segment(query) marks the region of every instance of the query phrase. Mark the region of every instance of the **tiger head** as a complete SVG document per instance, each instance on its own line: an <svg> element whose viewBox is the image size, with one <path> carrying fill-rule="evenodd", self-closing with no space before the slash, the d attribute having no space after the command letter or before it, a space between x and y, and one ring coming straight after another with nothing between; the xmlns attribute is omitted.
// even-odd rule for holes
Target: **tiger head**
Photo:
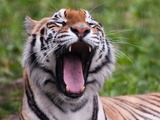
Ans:
<svg viewBox="0 0 160 120"><path fill-rule="evenodd" d="M72 9L62 9L57 12L51 17L45 18L39 21L32 20L30 17L26 17L25 24L29 37L24 49L23 58L23 66L30 81L30 84L32 84L32 88L39 91L53 100L56 99L60 99L64 101L67 101L86 98L95 93L101 88L104 82L111 74L114 68L115 61L114 50L113 46L110 43L105 37L105 34L102 25L92 18L88 11L80 9L76 10Z"/></svg>

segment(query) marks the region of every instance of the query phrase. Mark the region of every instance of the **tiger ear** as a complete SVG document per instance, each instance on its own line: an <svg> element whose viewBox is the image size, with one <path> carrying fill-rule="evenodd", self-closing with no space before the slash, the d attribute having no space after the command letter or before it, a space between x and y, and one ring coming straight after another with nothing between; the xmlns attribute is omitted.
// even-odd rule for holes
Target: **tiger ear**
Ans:
<svg viewBox="0 0 160 120"><path fill-rule="evenodd" d="M28 16L26 16L25 19L25 27L28 34L29 35L31 35L32 31L37 23L38 22L32 19Z"/></svg>

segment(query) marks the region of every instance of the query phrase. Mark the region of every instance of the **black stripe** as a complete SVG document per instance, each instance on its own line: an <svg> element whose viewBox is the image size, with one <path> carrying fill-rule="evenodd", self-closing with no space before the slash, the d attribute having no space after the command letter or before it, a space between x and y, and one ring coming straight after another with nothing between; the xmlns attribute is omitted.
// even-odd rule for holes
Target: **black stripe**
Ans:
<svg viewBox="0 0 160 120"><path fill-rule="evenodd" d="M88 99L83 99L85 100L81 101L81 103L77 105L76 106L74 109L71 109L72 112L76 112L83 108L86 104L88 101ZM72 107L72 104L71 105ZM75 105L74 104L74 106L75 106Z"/></svg>
<svg viewBox="0 0 160 120"><path fill-rule="evenodd" d="M103 107L104 117L105 115L105 120L107 120L107 115L106 117L105 109Z"/></svg>
<svg viewBox="0 0 160 120"><path fill-rule="evenodd" d="M97 36L93 36L95 37L91 37L98 40L99 38ZM98 43L99 43L99 42L98 41Z"/></svg>
<svg viewBox="0 0 160 120"><path fill-rule="evenodd" d="M58 18L58 14L54 14L56 15L53 17Z"/></svg>
<svg viewBox="0 0 160 120"><path fill-rule="evenodd" d="M45 32L45 28L43 27L40 31L40 35L42 35L43 36Z"/></svg>
<svg viewBox="0 0 160 120"><path fill-rule="evenodd" d="M64 31L60 30L59 29L58 34L67 33L69 32L64 30L62 30Z"/></svg>
<svg viewBox="0 0 160 120"><path fill-rule="evenodd" d="M117 101L113 103L122 108L130 114L131 114L132 118L133 116L135 120L137 120L137 118L134 114L133 112L132 112L128 109L123 106L125 105L118 104ZM121 114L121 112L113 106L111 107L113 107L118 111L123 118L124 120L128 120L122 115L124 114ZM116 100L116 99L115 98L115 100Z"/></svg>
<svg viewBox="0 0 160 120"><path fill-rule="evenodd" d="M60 11L58 14L60 18L62 17Z"/></svg>
<svg viewBox="0 0 160 120"><path fill-rule="evenodd" d="M58 59L61 55L63 55L63 54L66 50L66 45L61 45L59 44L57 48L54 52L54 53Z"/></svg>
<svg viewBox="0 0 160 120"><path fill-rule="evenodd" d="M47 81L46 79L43 85L45 86L49 83L56 84L56 82L51 79L47 79Z"/></svg>
<svg viewBox="0 0 160 120"><path fill-rule="evenodd" d="M41 46L41 50L46 50L46 47L43 46L45 46L44 43L44 34L45 28L43 27L40 31L40 38Z"/></svg>
<svg viewBox="0 0 160 120"><path fill-rule="evenodd" d="M86 11L82 11L84 12L84 16L86 16Z"/></svg>
<svg viewBox="0 0 160 120"><path fill-rule="evenodd" d="M155 116L158 118L160 118L159 114L160 116L160 112L146 106L141 104L138 104L142 107L138 108L140 109L138 110L148 114ZM151 112L145 109L146 108L150 110L151 110ZM158 113L158 115L154 114L157 113ZM134 107L134 106L133 105L133 107Z"/></svg>
<svg viewBox="0 0 160 120"><path fill-rule="evenodd" d="M50 81L51 82L55 84L56 84L56 81L53 80L55 80L55 76L52 71L44 67L40 66L37 65L39 64L34 64L36 65L32 66L32 70L31 68L30 73L32 76L32 72L34 69L34 67L38 68L42 70L44 70L42 71L50 75L51 77L52 75L52 79ZM46 85L49 81L47 83L45 80L44 85Z"/></svg>
<svg viewBox="0 0 160 120"><path fill-rule="evenodd" d="M102 58L102 54L100 54L98 59L95 61L97 61Z"/></svg>
<svg viewBox="0 0 160 120"><path fill-rule="evenodd" d="M20 120L25 120L23 116L22 111L19 117Z"/></svg>
<svg viewBox="0 0 160 120"><path fill-rule="evenodd" d="M93 98L93 109L92 116L91 120L97 120L98 116L99 107L98 104L98 98L99 97L95 96Z"/></svg>
<svg viewBox="0 0 160 120"><path fill-rule="evenodd" d="M154 96L158 98L160 98L160 94L158 93L156 94L147 94L150 96Z"/></svg>
<svg viewBox="0 0 160 120"><path fill-rule="evenodd" d="M67 35L63 34L59 36L58 35L57 39L65 37L70 36L70 35L65 34Z"/></svg>
<svg viewBox="0 0 160 120"><path fill-rule="evenodd" d="M49 29L56 27L59 27L55 24L51 26L48 26ZM54 33L54 32L53 31L53 33Z"/></svg>
<svg viewBox="0 0 160 120"><path fill-rule="evenodd" d="M99 23L98 21L99 26L102 27L103 27L102 23Z"/></svg>
<svg viewBox="0 0 160 120"><path fill-rule="evenodd" d="M46 40L47 45L49 41L50 40L54 37L53 36L50 32Z"/></svg>
<svg viewBox="0 0 160 120"><path fill-rule="evenodd" d="M109 57L111 53L110 49L110 45L108 40L106 38L106 42L108 50L108 55Z"/></svg>
<svg viewBox="0 0 160 120"><path fill-rule="evenodd" d="M66 10L65 9L64 13L65 19L67 16Z"/></svg>
<svg viewBox="0 0 160 120"><path fill-rule="evenodd" d="M106 61L104 61L93 70L88 72L90 73L88 74L91 74L99 72L103 67L104 66L108 63L112 63L109 59L107 55L105 60Z"/></svg>
<svg viewBox="0 0 160 120"><path fill-rule="evenodd" d="M160 95L153 94L149 94L149 96L153 96L154 97L159 99L152 99L155 101L160 102Z"/></svg>
<svg viewBox="0 0 160 120"><path fill-rule="evenodd" d="M62 44L69 40L70 39L66 39L64 40L52 41L53 43Z"/></svg>
<svg viewBox="0 0 160 120"><path fill-rule="evenodd" d="M45 93L46 97L58 108L60 108L58 109L65 113L67 112L61 107L63 103L63 101L61 100L55 100L58 102L55 102L52 96L56 97L56 95L52 94L51 96L49 93Z"/></svg>
<svg viewBox="0 0 160 120"><path fill-rule="evenodd" d="M109 109L113 109L113 112L115 110L120 114L123 119L124 120L126 120L124 116L123 115L125 114L121 113L123 111L119 111L115 106L116 105L111 105L110 103L111 108ZM119 106L119 105L113 102L115 104ZM123 107L123 109L124 109L124 108ZM134 116L134 118L135 118L135 117Z"/></svg>
<svg viewBox="0 0 160 120"><path fill-rule="evenodd" d="M32 37L31 46L34 47L36 42L36 34L32 34Z"/></svg>
<svg viewBox="0 0 160 120"><path fill-rule="evenodd" d="M136 104L134 104L125 100L120 99L118 98L114 98L117 100L123 103L125 103L126 107L130 106L131 107L142 112L148 113L146 110L139 108L136 107ZM128 110L133 111L133 113L147 120L153 120L147 117L142 114L140 114L135 111L130 109L131 108L127 109L124 107L122 108L126 109L128 112ZM119 106L120 106L120 105L119 104ZM122 107L122 106L121 105L121 107ZM133 114L132 113L132 115L133 115ZM136 118L136 117L135 116L135 118Z"/></svg>
<svg viewBox="0 0 160 120"><path fill-rule="evenodd" d="M91 84L97 84L100 89L102 86L95 78L94 80L92 80L88 82L86 82L86 85Z"/></svg>
<svg viewBox="0 0 160 120"><path fill-rule="evenodd" d="M37 59L36 54L34 51L34 47L36 43L36 34L34 34L33 33L32 38L30 45L31 43L30 53L29 51L30 58L28 62L31 66L34 66L38 64L39 63L35 60ZM34 64L33 65L33 63L34 63Z"/></svg>
<svg viewBox="0 0 160 120"><path fill-rule="evenodd" d="M28 104L31 109L37 116L40 120L49 120L49 119L40 109L37 105L37 103L36 103L34 95L29 84L28 78L24 81L26 81L25 92L26 92L27 100Z"/></svg>
<svg viewBox="0 0 160 120"><path fill-rule="evenodd" d="M52 76L53 80L54 79L56 78L53 72L50 70L44 67L39 66L40 69L47 73L51 76Z"/></svg>
<svg viewBox="0 0 160 120"><path fill-rule="evenodd" d="M91 74L99 72L103 67L105 65L107 65L107 63L114 64L109 58L110 54L111 56L110 46L108 40L106 40L107 47L108 49L108 53L105 57L105 60L98 66L93 70L89 72Z"/></svg>
<svg viewBox="0 0 160 120"><path fill-rule="evenodd" d="M141 108L144 107L151 110L152 111L157 113L160 114L160 111L157 111L151 108L144 104L144 106L143 104L139 104L139 106L142 106L142 107L140 107L142 111L143 110L145 112L153 115L153 113L148 112L148 111L143 108ZM160 105L159 104L155 104L150 101L149 101L146 99L144 99L140 97L136 96L137 99L141 99L141 100L146 102L154 106L159 107L160 107ZM159 117L160 119L160 116L154 115L155 116Z"/></svg>
<svg viewBox="0 0 160 120"><path fill-rule="evenodd" d="M160 105L158 104L156 104L150 101L150 100L158 102L160 102L160 101L159 101L156 99L151 98L147 99L142 98L138 96L134 96L137 98L143 100L141 101L145 101L155 106L160 107Z"/></svg>

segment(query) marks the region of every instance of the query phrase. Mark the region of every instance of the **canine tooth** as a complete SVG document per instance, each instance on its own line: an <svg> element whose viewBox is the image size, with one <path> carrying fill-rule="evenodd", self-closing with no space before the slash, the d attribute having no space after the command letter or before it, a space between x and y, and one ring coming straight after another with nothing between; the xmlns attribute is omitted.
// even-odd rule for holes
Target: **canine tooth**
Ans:
<svg viewBox="0 0 160 120"><path fill-rule="evenodd" d="M91 47L89 47L89 52L91 52Z"/></svg>
<svg viewBox="0 0 160 120"><path fill-rule="evenodd" d="M66 90L69 94L70 92L70 90L68 86L66 86Z"/></svg>
<svg viewBox="0 0 160 120"><path fill-rule="evenodd" d="M85 88L85 86L83 86L80 91L80 93L84 92Z"/></svg>
<svg viewBox="0 0 160 120"><path fill-rule="evenodd" d="M72 46L69 46L69 52L71 52Z"/></svg>

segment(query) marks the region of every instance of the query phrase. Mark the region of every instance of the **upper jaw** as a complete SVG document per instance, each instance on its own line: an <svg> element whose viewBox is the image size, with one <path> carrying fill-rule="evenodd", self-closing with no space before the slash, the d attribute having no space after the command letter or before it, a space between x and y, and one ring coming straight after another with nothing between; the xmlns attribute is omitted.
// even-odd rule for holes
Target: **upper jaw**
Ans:
<svg viewBox="0 0 160 120"><path fill-rule="evenodd" d="M82 96L85 91L86 84L90 66L94 52L94 51L93 47L88 44L84 42L75 42L60 52L61 53L56 56L56 72L57 82L57 86L60 92L61 92L66 96L70 97L71 98L78 98ZM78 67L73 70L74 66L77 66L74 64L77 64ZM77 73L77 71L79 72L82 68L82 73ZM65 67L66 65L67 63L69 66L70 67ZM72 79L73 76L75 79L75 81L70 79ZM65 77L67 76L72 76L70 77ZM66 71L66 69L70 69ZM70 72L72 71L72 75ZM77 76L74 74L78 74ZM70 66L73 66L73 68L71 67ZM68 63L71 62L73 63ZM73 87L76 86L78 87ZM79 79L81 80L78 80ZM82 85L79 85L80 84Z"/></svg>

